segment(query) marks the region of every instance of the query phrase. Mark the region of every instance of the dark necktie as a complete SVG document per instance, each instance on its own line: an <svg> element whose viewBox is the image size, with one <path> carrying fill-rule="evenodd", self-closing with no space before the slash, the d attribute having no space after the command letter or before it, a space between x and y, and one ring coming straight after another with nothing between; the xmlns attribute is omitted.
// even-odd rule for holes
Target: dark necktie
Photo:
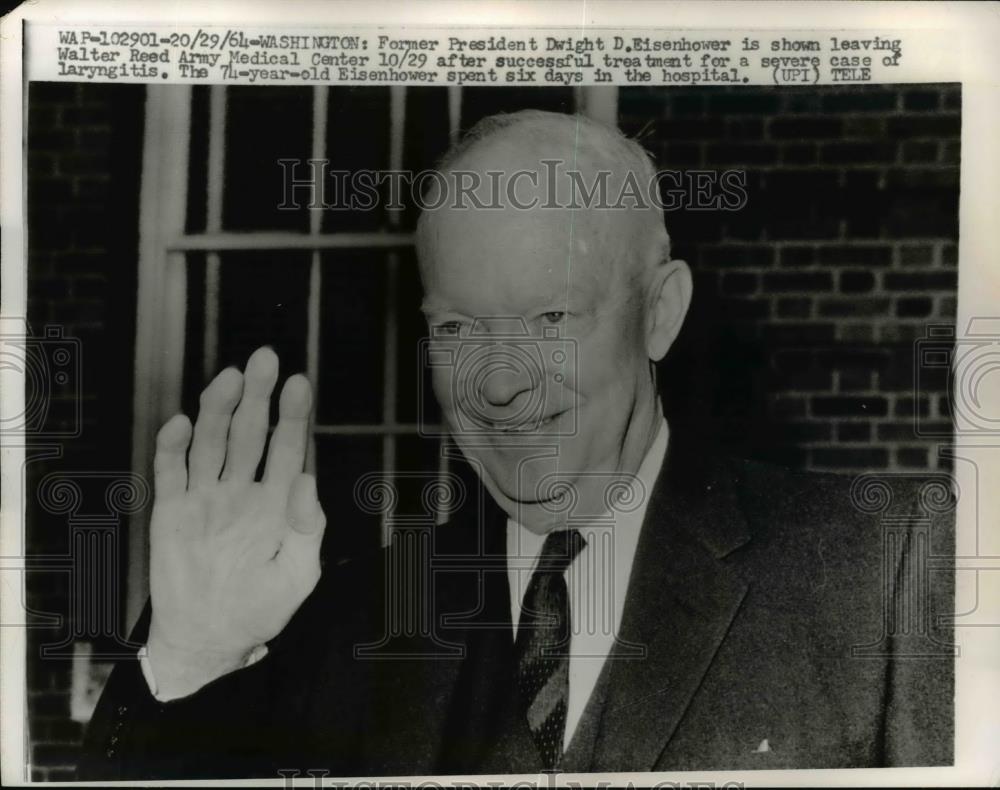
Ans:
<svg viewBox="0 0 1000 790"><path fill-rule="evenodd" d="M567 586L562 574L587 543L577 529L554 531L549 533L523 599L515 646L517 660L518 684L522 707L535 742L546 768L555 768L562 754L567 712L569 681L569 645L571 625Z"/></svg>

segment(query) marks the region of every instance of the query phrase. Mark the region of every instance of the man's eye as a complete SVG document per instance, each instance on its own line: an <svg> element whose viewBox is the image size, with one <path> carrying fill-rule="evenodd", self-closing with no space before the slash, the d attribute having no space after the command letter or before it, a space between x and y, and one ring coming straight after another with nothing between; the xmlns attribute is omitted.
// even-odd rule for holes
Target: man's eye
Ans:
<svg viewBox="0 0 1000 790"><path fill-rule="evenodd" d="M543 314L543 317L548 324L558 324L564 321L566 316L566 311L550 311Z"/></svg>
<svg viewBox="0 0 1000 790"><path fill-rule="evenodd" d="M459 335L461 326L458 321L449 321L438 324L434 327L436 336L455 337Z"/></svg>

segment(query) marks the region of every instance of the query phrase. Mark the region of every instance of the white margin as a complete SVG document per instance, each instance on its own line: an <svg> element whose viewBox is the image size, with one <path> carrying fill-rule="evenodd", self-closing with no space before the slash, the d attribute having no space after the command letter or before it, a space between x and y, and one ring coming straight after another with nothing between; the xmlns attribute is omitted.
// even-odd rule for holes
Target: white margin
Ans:
<svg viewBox="0 0 1000 790"><path fill-rule="evenodd" d="M22 50L21 20L68 23L116 22L225 24L235 17L241 24L287 25L292 18L318 23L417 25L566 25L567 20L577 20L581 27L704 27L798 29L809 27L936 30L956 36L962 59L963 105L960 230L959 330L973 317L1000 314L1000 255L997 251L1000 117L1000 9L996 3L964 4L955 3L717 2L652 3L645 0L625 2L453 2L291 2L175 0L169 3L84 2L37 0L12 12L0 24L0 151L3 165L0 192L3 317L26 315ZM956 634L963 653L957 664L956 719L956 764L955 768L615 774L616 783L666 781L743 782L750 785L1000 785L1000 627L962 629ZM0 762L3 785L19 784L25 762L24 647L23 572L21 477L23 449L3 447L0 526ZM978 527L987 526L986 547L1000 557L1000 457L993 457L988 467L979 468L980 479L999 483L980 491L979 511L960 504L959 543ZM23 383L11 371L0 371L1 414L19 414L23 406ZM978 573L980 599L1000 600L1000 574ZM959 574L959 595L969 594L971 574ZM197 783L201 785L261 785L261 781ZM506 776L508 784L521 778L547 784L545 778ZM959 485L973 483L959 466ZM174 786L175 782L143 782L147 786ZM447 777L445 784L475 778ZM417 777L398 777L415 784ZM280 779L265 784L282 786Z"/></svg>

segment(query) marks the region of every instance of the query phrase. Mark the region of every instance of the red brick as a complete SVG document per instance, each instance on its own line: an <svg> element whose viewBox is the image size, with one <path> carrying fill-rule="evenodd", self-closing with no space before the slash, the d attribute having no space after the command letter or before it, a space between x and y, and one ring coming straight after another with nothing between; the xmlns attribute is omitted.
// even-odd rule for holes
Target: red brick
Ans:
<svg viewBox="0 0 1000 790"><path fill-rule="evenodd" d="M910 417L915 416L915 413L921 416L927 416L929 412L929 403L928 398L924 396L917 398L910 396L902 396L897 398L894 407L894 416L901 417Z"/></svg>
<svg viewBox="0 0 1000 790"><path fill-rule="evenodd" d="M875 283L875 277L871 272L863 270L859 271L842 271L839 276L839 284L841 293L862 293L871 291L874 287Z"/></svg>
<svg viewBox="0 0 1000 790"><path fill-rule="evenodd" d="M888 298L863 298L857 297L852 299L820 299L818 306L818 314L822 317L847 317L876 316L889 315L891 302Z"/></svg>
<svg viewBox="0 0 1000 790"><path fill-rule="evenodd" d="M771 121L769 128L771 137L777 139L789 139L800 140L804 138L827 138L834 139L840 136L842 123L839 118L828 116L820 116L816 117L792 117L776 118Z"/></svg>
<svg viewBox="0 0 1000 790"><path fill-rule="evenodd" d="M807 246L786 246L781 249L780 254L780 262L782 266L808 266L816 263L817 252L815 247Z"/></svg>
<svg viewBox="0 0 1000 790"><path fill-rule="evenodd" d="M932 111L939 109L940 99L940 92L936 90L912 90L904 93L903 98L903 109L909 111Z"/></svg>
<svg viewBox="0 0 1000 790"><path fill-rule="evenodd" d="M869 417L885 416L888 412L888 404L886 398L880 396L870 397L845 397L831 396L829 397L813 397L811 401L812 413L817 416L842 417L846 416Z"/></svg>
<svg viewBox="0 0 1000 790"><path fill-rule="evenodd" d="M887 272L883 281L885 288L894 291L933 291L944 290L953 291L957 283L957 278L955 272Z"/></svg>
<svg viewBox="0 0 1000 790"><path fill-rule="evenodd" d="M781 318L809 318L812 312L812 299L806 298L780 298L777 304L777 316Z"/></svg>
<svg viewBox="0 0 1000 790"><path fill-rule="evenodd" d="M837 425L837 439L842 442L869 442L871 438L871 424L864 422L844 422Z"/></svg>
<svg viewBox="0 0 1000 790"><path fill-rule="evenodd" d="M949 135L959 135L961 127L960 115L905 116L890 118L888 128L889 136L904 137L923 137L938 138Z"/></svg>
<svg viewBox="0 0 1000 790"><path fill-rule="evenodd" d="M815 164L818 160L818 146L814 143L797 143L783 145L780 150L782 163L796 165Z"/></svg>
<svg viewBox="0 0 1000 790"><path fill-rule="evenodd" d="M814 448L811 452L811 460L818 468L851 469L885 468L888 464L888 452L885 448L863 447L838 447L834 448Z"/></svg>
<svg viewBox="0 0 1000 790"><path fill-rule="evenodd" d="M821 161L825 164L885 164L892 163L896 160L897 150L895 143L879 141L867 141L863 142L836 142L824 144L821 148Z"/></svg>
<svg viewBox="0 0 1000 790"><path fill-rule="evenodd" d="M909 267L912 266L929 266L933 264L934 256L934 250L933 246L925 244L917 245L912 245L908 244L899 246L899 260L901 265Z"/></svg>
<svg viewBox="0 0 1000 790"><path fill-rule="evenodd" d="M885 130L885 119L877 116L861 116L851 116L845 117L843 132L845 137L849 137L880 138L884 136Z"/></svg>
<svg viewBox="0 0 1000 790"><path fill-rule="evenodd" d="M937 161L939 147L937 141L905 141L902 146L902 161L905 163L932 163Z"/></svg>
<svg viewBox="0 0 1000 790"><path fill-rule="evenodd" d="M887 266L891 263L892 255L892 247L885 245L826 245L819 248L819 263L834 265L877 266Z"/></svg>
<svg viewBox="0 0 1000 790"><path fill-rule="evenodd" d="M917 297L913 298L902 298L897 301L896 306L896 314L902 318L913 318L929 316L933 310L933 303L931 299L926 297Z"/></svg>
<svg viewBox="0 0 1000 790"><path fill-rule="evenodd" d="M888 90L860 91L855 89L842 93L833 93L825 95L823 101L823 110L830 112L845 112L856 111L863 112L893 110L897 105L897 93Z"/></svg>
<svg viewBox="0 0 1000 790"><path fill-rule="evenodd" d="M944 266L956 266L958 262L958 248L957 244L952 243L948 243L941 246L941 261Z"/></svg>
<svg viewBox="0 0 1000 790"><path fill-rule="evenodd" d="M767 292L816 291L827 291L832 290L833 282L831 273L822 271L814 272L778 273L767 273L763 275L763 288Z"/></svg>

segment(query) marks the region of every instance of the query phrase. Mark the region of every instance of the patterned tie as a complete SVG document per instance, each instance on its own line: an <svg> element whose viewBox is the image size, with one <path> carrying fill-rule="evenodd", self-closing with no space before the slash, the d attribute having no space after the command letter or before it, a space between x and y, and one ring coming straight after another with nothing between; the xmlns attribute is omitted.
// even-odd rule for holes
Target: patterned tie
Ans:
<svg viewBox="0 0 1000 790"><path fill-rule="evenodd" d="M523 711L546 768L555 768L562 754L567 712L569 681L569 645L571 626L567 586L562 574L587 543L576 529L549 532L523 600L515 647L517 659L518 683Z"/></svg>

